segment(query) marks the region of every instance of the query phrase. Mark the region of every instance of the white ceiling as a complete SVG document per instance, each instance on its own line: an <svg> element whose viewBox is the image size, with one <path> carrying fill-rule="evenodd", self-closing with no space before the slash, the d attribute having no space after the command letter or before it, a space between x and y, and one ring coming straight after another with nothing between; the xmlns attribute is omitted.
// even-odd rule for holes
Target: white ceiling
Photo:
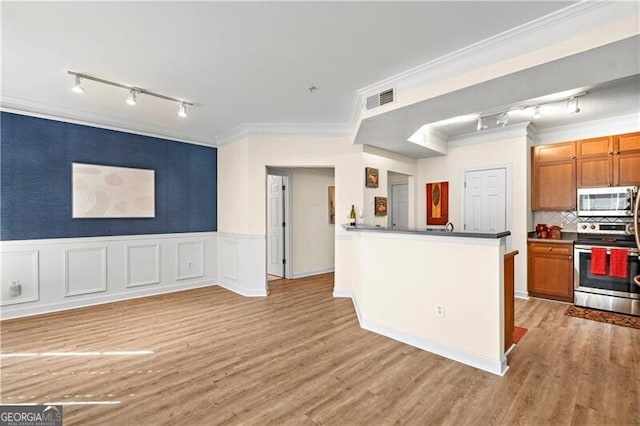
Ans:
<svg viewBox="0 0 640 426"><path fill-rule="evenodd" d="M219 134L246 123L350 124L356 109L355 94L357 90L398 73L568 6L573 2L281 2L99 2L12 2L2 1L2 106L11 108L107 125L184 140L214 145ZM177 106L161 100L141 96L136 107L125 106L126 91L86 81L84 95L71 93L72 80L66 70L89 74L191 101L196 104L187 119L176 117ZM307 88L313 85L320 89L310 95Z"/></svg>

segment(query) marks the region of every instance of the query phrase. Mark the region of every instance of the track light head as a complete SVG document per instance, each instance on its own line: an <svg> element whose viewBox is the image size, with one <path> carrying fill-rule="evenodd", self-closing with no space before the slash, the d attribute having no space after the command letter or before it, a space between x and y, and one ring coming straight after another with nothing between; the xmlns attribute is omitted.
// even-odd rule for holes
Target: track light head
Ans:
<svg viewBox="0 0 640 426"><path fill-rule="evenodd" d="M537 119L541 119L543 116L542 109L540 105L539 105L535 107L533 115L533 118Z"/></svg>
<svg viewBox="0 0 640 426"><path fill-rule="evenodd" d="M81 80L80 76L76 75L75 77L75 81L74 85L71 90L75 93L76 93L80 94L84 92L84 88L81 85Z"/></svg>
<svg viewBox="0 0 640 426"><path fill-rule="evenodd" d="M183 102L179 104L178 115L179 116L182 118L186 118L187 116L186 104Z"/></svg>
<svg viewBox="0 0 640 426"><path fill-rule="evenodd" d="M477 122L477 131L481 131L483 128L483 123L482 116L479 116Z"/></svg>
<svg viewBox="0 0 640 426"><path fill-rule="evenodd" d="M567 102L567 112L571 114L575 114L580 112L580 109L578 105L578 97L573 96L575 97L568 98L570 99Z"/></svg>
<svg viewBox="0 0 640 426"><path fill-rule="evenodd" d="M136 93L135 89L131 88L133 89L130 89L129 94L125 102L129 105L133 106L137 104Z"/></svg>
<svg viewBox="0 0 640 426"><path fill-rule="evenodd" d="M509 117L508 112L502 112L498 117L496 121L496 125L503 127L507 126L509 121Z"/></svg>

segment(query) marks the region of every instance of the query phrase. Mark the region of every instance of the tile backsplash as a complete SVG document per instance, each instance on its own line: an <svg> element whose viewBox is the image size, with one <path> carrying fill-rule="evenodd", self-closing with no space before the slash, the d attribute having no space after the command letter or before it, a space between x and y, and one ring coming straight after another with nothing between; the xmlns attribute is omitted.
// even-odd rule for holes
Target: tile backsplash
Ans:
<svg viewBox="0 0 640 426"><path fill-rule="evenodd" d="M576 232L578 222L614 222L612 223L628 222L632 220L630 218L618 217L578 217L576 211L535 211L533 214L534 221L533 226L540 223L545 224L548 226L554 225L558 225L568 232Z"/></svg>

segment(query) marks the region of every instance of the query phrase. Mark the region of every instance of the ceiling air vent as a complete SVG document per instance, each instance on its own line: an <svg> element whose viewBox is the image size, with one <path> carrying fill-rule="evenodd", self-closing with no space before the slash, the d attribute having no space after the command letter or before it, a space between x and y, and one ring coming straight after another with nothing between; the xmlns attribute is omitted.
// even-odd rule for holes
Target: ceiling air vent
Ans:
<svg viewBox="0 0 640 426"><path fill-rule="evenodd" d="M387 90L386 90L377 94L367 97L366 102L366 109L368 110L394 101L394 89L392 88Z"/></svg>

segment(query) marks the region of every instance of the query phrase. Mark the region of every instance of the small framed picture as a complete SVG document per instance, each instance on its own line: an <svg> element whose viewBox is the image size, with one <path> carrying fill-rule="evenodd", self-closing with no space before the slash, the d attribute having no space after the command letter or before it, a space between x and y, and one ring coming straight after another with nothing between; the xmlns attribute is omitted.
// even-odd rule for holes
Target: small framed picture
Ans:
<svg viewBox="0 0 640 426"><path fill-rule="evenodd" d="M365 186L369 188L378 188L378 169L376 168L366 167L365 170Z"/></svg>
<svg viewBox="0 0 640 426"><path fill-rule="evenodd" d="M329 224L335 224L335 186L328 186L328 210Z"/></svg>
<svg viewBox="0 0 640 426"><path fill-rule="evenodd" d="M375 202L375 216L386 216L387 214L387 198L385 197L376 197L374 198Z"/></svg>

